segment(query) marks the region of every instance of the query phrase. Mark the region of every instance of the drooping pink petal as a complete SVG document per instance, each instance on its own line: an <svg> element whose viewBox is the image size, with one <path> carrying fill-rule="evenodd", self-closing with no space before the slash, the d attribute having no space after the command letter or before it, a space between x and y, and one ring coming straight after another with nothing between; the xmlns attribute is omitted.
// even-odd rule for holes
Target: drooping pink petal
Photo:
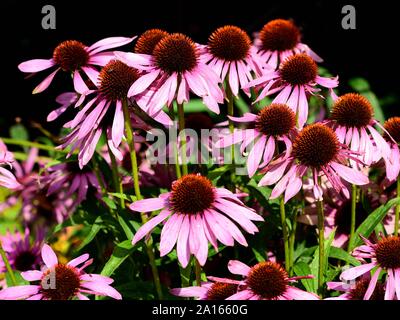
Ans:
<svg viewBox="0 0 400 320"><path fill-rule="evenodd" d="M171 213L167 210L162 210L158 215L151 219L143 225L141 227L137 232L132 240L132 244L134 245L135 244L145 236L149 233L150 233L152 229L167 218L170 214Z"/></svg>
<svg viewBox="0 0 400 320"><path fill-rule="evenodd" d="M381 272L381 268L378 268L375 272L371 279L368 287L366 291L363 299L365 300L369 300L373 293L374 293L375 289L379 276Z"/></svg>
<svg viewBox="0 0 400 320"><path fill-rule="evenodd" d="M59 68L54 71L48 76L36 87L35 88L32 93L35 94L40 93L47 89L53 80L56 73L60 70Z"/></svg>
<svg viewBox="0 0 400 320"><path fill-rule="evenodd" d="M262 135L255 144L251 151L250 152L248 157L247 164L248 174L250 178L255 174L261 161L266 142L266 136Z"/></svg>
<svg viewBox="0 0 400 320"><path fill-rule="evenodd" d="M151 72L147 74L143 75L137 80L133 83L128 92L128 97L134 96L141 93L147 89L154 81L158 76L160 72L161 71L157 69L157 70Z"/></svg>
<svg viewBox="0 0 400 320"><path fill-rule="evenodd" d="M180 214L173 214L168 220L165 224L163 228L161 233L160 248L160 257L164 256L170 252L176 244L180 230L184 215Z"/></svg>
<svg viewBox="0 0 400 320"><path fill-rule="evenodd" d="M385 294L384 299L387 300L394 300L395 294L395 277L393 271L393 269L389 268L388 267L387 273L388 271L388 276L387 278ZM378 268L377 272L379 270Z"/></svg>
<svg viewBox="0 0 400 320"><path fill-rule="evenodd" d="M184 269L187 266L190 260L190 253L188 239L190 227L190 223L188 215L185 215L182 222L178 237L177 244L177 253L178 259Z"/></svg>
<svg viewBox="0 0 400 320"><path fill-rule="evenodd" d="M118 100L116 103L116 107L112 128L112 140L115 146L119 146L121 142L124 132L124 114L122 110L122 102Z"/></svg>
<svg viewBox="0 0 400 320"><path fill-rule="evenodd" d="M89 89L82 78L78 70L75 70L73 76L73 82L75 91L81 94L88 91Z"/></svg>
<svg viewBox="0 0 400 320"><path fill-rule="evenodd" d="M356 170L335 162L331 162L331 167L345 180L353 184L360 185L365 185L369 183L369 180L367 176L359 171Z"/></svg>

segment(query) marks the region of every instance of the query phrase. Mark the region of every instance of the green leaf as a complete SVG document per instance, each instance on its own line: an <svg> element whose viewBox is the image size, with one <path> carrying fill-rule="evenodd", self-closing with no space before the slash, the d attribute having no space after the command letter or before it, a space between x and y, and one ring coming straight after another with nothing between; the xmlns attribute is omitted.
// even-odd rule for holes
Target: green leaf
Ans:
<svg viewBox="0 0 400 320"><path fill-rule="evenodd" d="M118 214L118 219L119 223L125 234L128 240L131 240L133 237L135 232L140 228L140 224L136 221L130 219L130 216L134 217L133 216L132 214L128 213L125 211L121 211L119 215Z"/></svg>
<svg viewBox="0 0 400 320"><path fill-rule="evenodd" d="M317 247L314 253L314 257L310 267L312 273L315 277L311 280L313 280L313 284L317 289L318 287L319 259L319 247ZM325 276L328 265L328 258L330 254L331 245L334 239L336 229L335 231L334 229L326 240L325 238L324 247L324 276Z"/></svg>
<svg viewBox="0 0 400 320"><path fill-rule="evenodd" d="M243 98L239 95L238 98L234 99L234 103L237 108L240 112L242 114L249 112L250 112L250 110L249 106Z"/></svg>
<svg viewBox="0 0 400 320"><path fill-rule="evenodd" d="M105 197L102 198L102 199L106 204L108 207L114 210L118 209L117 208L117 207L114 201L111 199L105 196Z"/></svg>
<svg viewBox="0 0 400 320"><path fill-rule="evenodd" d="M353 249L358 246L362 244L363 242L359 235L361 235L367 238L369 237L376 227L383 219L386 215L389 210L393 207L400 204L400 198L390 199L386 204L381 206L372 212L356 230L355 232L355 236L352 241L349 245L350 249Z"/></svg>
<svg viewBox="0 0 400 320"><path fill-rule="evenodd" d="M370 91L370 86L367 80L363 78L359 77L357 77L349 80L349 85L355 90L359 92Z"/></svg>
<svg viewBox="0 0 400 320"><path fill-rule="evenodd" d="M102 271L101 270L101 275L106 276L111 276L118 267L136 250L137 250L138 246L137 245L133 246L132 245L131 240L126 240L116 245L110 258L105 265Z"/></svg>
<svg viewBox="0 0 400 320"><path fill-rule="evenodd" d="M358 78L353 78L349 80L349 85L356 91L361 94L370 101L371 105L373 106L374 112L374 118L378 120L379 122L383 124L385 120L385 117L381 107L378 99L374 93L372 92L369 84L367 80L363 78L357 77Z"/></svg>
<svg viewBox="0 0 400 320"><path fill-rule="evenodd" d="M350 254L344 250L340 248L336 247L331 247L330 250L329 257L332 258L341 260L346 262L354 266L357 266L361 264L359 261Z"/></svg>
<svg viewBox="0 0 400 320"><path fill-rule="evenodd" d="M132 202L136 201L136 197L134 195L130 195L122 193L113 193L109 192L108 194L114 197L128 201Z"/></svg>
<svg viewBox="0 0 400 320"><path fill-rule="evenodd" d="M232 165L225 165L221 167L219 167L217 168L208 172L207 177L214 183L216 183L223 174L230 170L231 167L232 169Z"/></svg>
<svg viewBox="0 0 400 320"><path fill-rule="evenodd" d="M312 274L312 272L309 266L304 262L299 262L294 265L294 271L297 276L307 276ZM317 284L314 280L315 278L313 279L301 279L301 281L303 285L309 293L310 292L317 293Z"/></svg>
<svg viewBox="0 0 400 320"><path fill-rule="evenodd" d="M262 262L266 261L266 259L263 254L256 249L257 248L252 248L252 250L254 254L257 261L258 262Z"/></svg>
<svg viewBox="0 0 400 320"><path fill-rule="evenodd" d="M23 285L29 285L29 281L27 281L21 276L20 272L16 271L13 271L14 276L16 281L16 284L14 284L18 286ZM8 287L14 286L13 282L12 282L10 274L7 272L5 275L5 279Z"/></svg>
<svg viewBox="0 0 400 320"><path fill-rule="evenodd" d="M99 216L94 222L94 224L92 225L89 233L83 241L77 250L79 251L81 250L87 245L93 241L93 240L101 229L104 227L103 220L101 216Z"/></svg>

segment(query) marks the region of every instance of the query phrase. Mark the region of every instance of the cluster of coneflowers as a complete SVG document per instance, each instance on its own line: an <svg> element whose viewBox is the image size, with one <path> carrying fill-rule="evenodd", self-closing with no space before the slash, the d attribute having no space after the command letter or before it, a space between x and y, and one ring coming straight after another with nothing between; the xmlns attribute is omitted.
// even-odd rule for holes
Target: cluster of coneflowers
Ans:
<svg viewBox="0 0 400 320"><path fill-rule="evenodd" d="M100 295L121 299L121 294L111 286L113 280L107 276L84 272L94 261L84 254L68 262L59 259L48 243L54 226L74 217L91 195L100 206L109 207L109 200L116 203L103 213L120 222L119 211L140 212L140 225L133 234L132 246L144 241L143 254L147 254L157 298L164 297L159 267L175 251L181 274L188 274L189 282L182 276L182 287L169 290L173 295L211 300L232 299L246 300L359 299L400 300L400 276L399 199L381 215L383 233L358 234L356 229L369 215L362 216L358 208L365 197L387 195L385 201L398 196L400 163L400 118L395 116L382 125L374 117L374 108L369 100L356 92L337 96L338 78L320 76L318 64L323 60L302 42L299 29L292 21L279 19L268 22L252 41L244 30L230 25L215 29L204 46L185 35L156 29L148 30L137 38L112 37L101 40L89 46L75 40L64 41L54 49L52 58L26 61L17 66L21 72L33 74L46 70L52 72L33 90L34 94L46 91L58 74L69 73L72 77L74 91L60 94L56 99L60 106L49 114L47 121L53 121L62 116L73 116L63 125L65 134L54 151L64 155L55 163L39 157L40 144L33 144L25 161L17 161L4 143L0 141L0 185L11 190L1 207L3 211L22 200L21 217L25 232L11 230L1 238L0 272L7 273L9 281L3 281L0 299L88 299L87 295ZM221 136L212 148L225 148L237 145L246 156L247 179L256 178L259 192L268 191L269 200L278 199L283 243L283 261L273 254L264 259L246 264L237 260L230 260L227 267L233 276L224 278L208 274L202 269L214 254L226 247L247 247L249 239L272 218L250 190L245 189L234 173L234 165L228 166L227 180L214 180L208 174L209 166L186 163L185 134L178 141L182 154L175 150L178 163L163 170L157 165L147 163L142 151L149 146L139 132L149 130L154 126L168 128L178 122L180 132L188 128L210 128L214 126L207 115L186 115L185 106L199 97L210 114L223 114L230 132ZM317 226L318 242L316 274L296 272L293 250L296 246L296 233L292 230L297 221ZM356 262L335 280L326 276L329 246L347 248ZM331 109L310 124L309 105L311 99L318 99L321 112L330 101ZM301 214L289 221L285 209L292 202L300 203ZM251 111L240 115L234 101L243 93ZM147 187L166 190L155 197L143 199L142 192ZM108 181L99 163L103 159L112 172L112 181ZM311 292L301 285L317 279L317 290ZM134 42L132 53L115 49ZM17 285L16 271L30 284ZM384 177L378 184L375 171ZM362 237L364 244L354 247Z"/></svg>

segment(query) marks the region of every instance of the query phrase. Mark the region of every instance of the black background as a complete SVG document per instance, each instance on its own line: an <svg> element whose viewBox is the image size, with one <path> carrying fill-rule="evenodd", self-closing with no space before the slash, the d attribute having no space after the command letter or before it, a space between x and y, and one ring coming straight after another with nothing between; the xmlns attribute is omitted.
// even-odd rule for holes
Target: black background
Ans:
<svg viewBox="0 0 400 320"><path fill-rule="evenodd" d="M16 68L20 62L34 58L51 58L54 47L63 40L74 39L82 41L88 45L104 37L138 35L147 29L157 27L172 32L184 32L200 43L205 43L209 34L217 27L227 24L235 24L246 30L250 35L261 28L269 20L277 18L292 18L302 29L304 41L326 61L322 64L334 74L340 74L341 93L349 90L346 85L349 78L359 76L367 78L378 96L399 95L399 58L398 47L399 37L398 12L394 6L395 1L336 1L306 0L296 1L248 0L156 1L152 0L67 1L6 1L0 2L1 11L2 49L2 85L0 115L0 133L6 136L9 127L18 118L29 127L31 120L38 121L54 131L60 124L46 124L45 119L48 112L56 107L54 100L58 93L72 90L72 84L66 74L60 73L56 77L50 88L43 93L32 96L31 91L49 72L45 71L27 80ZM41 10L44 4L53 4L56 9L56 30L43 30L41 26L42 15ZM341 9L346 4L355 5L357 30L344 30L341 25L342 16ZM399 114L399 105L391 102L384 110L387 115ZM130 50L134 44L130 44L123 49Z"/></svg>

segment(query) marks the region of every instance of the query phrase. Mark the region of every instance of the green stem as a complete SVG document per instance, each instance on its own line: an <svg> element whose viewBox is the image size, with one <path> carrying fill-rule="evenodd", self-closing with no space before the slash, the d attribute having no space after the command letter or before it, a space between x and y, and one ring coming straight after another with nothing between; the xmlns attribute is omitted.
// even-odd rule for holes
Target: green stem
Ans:
<svg viewBox="0 0 400 320"><path fill-rule="evenodd" d="M128 107L128 103L126 99L123 102L124 124L125 124L126 138L130 151L131 164L132 168L132 175L134 186L134 190L137 200L143 199L142 198L139 185L139 180L137 160L133 130L131 124L131 120ZM150 239L145 243L147 254L148 255L157 294L159 299L163 298L160 279L157 267L155 262L155 258L152 244L152 240L150 236ZM142 224L145 224L148 220L146 213L141 213Z"/></svg>
<svg viewBox="0 0 400 320"><path fill-rule="evenodd" d="M197 259L198 258L194 258L195 264L195 268L196 284L197 286L201 286L201 275L202 269L200 264Z"/></svg>
<svg viewBox="0 0 400 320"><path fill-rule="evenodd" d="M6 254L2 246L1 241L0 242L0 254L5 265L8 273L10 275L11 281L13 286L17 286L17 282L15 276L8 259Z"/></svg>
<svg viewBox="0 0 400 320"><path fill-rule="evenodd" d="M400 209L400 205L397 205L395 209L395 212L394 235L397 236L399 235L399 223ZM400 175L397 179L397 197L400 197Z"/></svg>
<svg viewBox="0 0 400 320"><path fill-rule="evenodd" d="M289 256L289 247L287 229L286 219L285 206L283 195L280 200L280 212L282 228L283 237L284 245L285 265L286 272L287 270L288 272L290 267Z"/></svg>
<svg viewBox="0 0 400 320"><path fill-rule="evenodd" d="M119 176L118 167L116 160L116 159L110 148L109 149L109 154L111 161L111 165L113 180L115 192L117 192L121 194L122 196L123 192L123 189L121 180ZM121 196L120 201L121 208L125 208L125 202L123 198Z"/></svg>
<svg viewBox="0 0 400 320"><path fill-rule="evenodd" d="M226 81L226 94L228 102L227 109L227 113L230 117L234 115L234 96L228 81ZM229 129L230 133L234 133L234 122L230 119L228 117ZM235 162L234 158L235 150L235 146L234 143L231 147L231 159L233 165ZM231 192L235 192L234 180L235 176L235 172L233 171L232 170L231 177L231 181L233 186Z"/></svg>
<svg viewBox="0 0 400 320"><path fill-rule="evenodd" d="M296 213L294 215L292 223L292 228L291 232L289 236L289 275L291 276L293 275L294 257L294 249L295 241L297 226L297 210Z"/></svg>
<svg viewBox="0 0 400 320"><path fill-rule="evenodd" d="M324 267L325 269L324 263L325 259L324 254L324 244L325 240L324 235L324 213L323 202L322 200L317 202L318 216L318 224L319 246L319 258L318 279L318 285L319 291L321 291L323 286L324 274Z"/></svg>
<svg viewBox="0 0 400 320"><path fill-rule="evenodd" d="M0 138L5 144L22 146L25 147L37 148L43 150L44 150L61 153L68 153L68 151L66 150L59 150L54 148L56 147L52 146L46 145L35 142L28 141L15 139L9 138L0 137Z"/></svg>
<svg viewBox="0 0 400 320"><path fill-rule="evenodd" d="M179 132L178 137L181 136L182 146L182 174L187 176L188 172L187 160L186 139L186 133L185 133L181 135L181 132L185 130L185 125L184 108L183 103L181 104L177 103L178 114L178 118Z"/></svg>
<svg viewBox="0 0 400 320"><path fill-rule="evenodd" d="M351 199L351 216L350 235L349 239L348 252L352 251L351 250L351 247L350 247L354 240L355 232L356 220L356 216L357 196L357 186L353 184L352 186Z"/></svg>
<svg viewBox="0 0 400 320"><path fill-rule="evenodd" d="M177 147L177 143L175 142L177 141L173 142L174 155L175 159L175 168L177 179L181 178L182 175L180 166L179 161L179 157Z"/></svg>

